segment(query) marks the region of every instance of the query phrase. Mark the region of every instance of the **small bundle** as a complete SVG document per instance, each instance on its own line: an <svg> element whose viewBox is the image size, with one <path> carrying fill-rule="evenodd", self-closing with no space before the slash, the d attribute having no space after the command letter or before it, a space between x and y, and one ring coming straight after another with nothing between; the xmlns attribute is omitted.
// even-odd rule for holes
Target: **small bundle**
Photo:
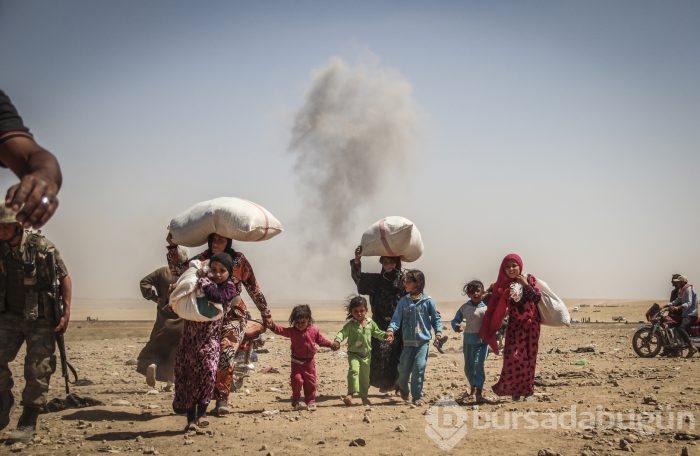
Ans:
<svg viewBox="0 0 700 456"><path fill-rule="evenodd" d="M223 304L210 302L196 287L198 279L198 271L204 268L204 264L198 260L193 260L190 264L190 266L180 277L177 281L174 289L170 295L169 302L174 312L180 317L186 320L202 322L207 322L217 320L223 317Z"/></svg>
<svg viewBox="0 0 700 456"><path fill-rule="evenodd" d="M199 203L194 205L172 219L168 227L171 234L173 243L189 247L195 247L206 243L209 235L215 233L225 237L239 241L260 241L269 239L282 232L282 225L272 214L263 207L250 201L233 197L221 197Z"/></svg>
<svg viewBox="0 0 700 456"><path fill-rule="evenodd" d="M423 249L423 244L420 233L418 229L413 222L403 217L397 216L389 216L378 221L371 226L363 233L361 241L362 251L362 256L399 256L403 261L410 262L416 261L422 255Z"/></svg>

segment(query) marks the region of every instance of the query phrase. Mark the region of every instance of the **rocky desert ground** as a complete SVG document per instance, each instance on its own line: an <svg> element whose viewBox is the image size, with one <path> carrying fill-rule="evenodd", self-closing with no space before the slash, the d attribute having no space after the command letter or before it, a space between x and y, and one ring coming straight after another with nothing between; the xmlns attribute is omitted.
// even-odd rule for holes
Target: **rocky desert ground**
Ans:
<svg viewBox="0 0 700 456"><path fill-rule="evenodd" d="M0 454L48 455L133 454L257 454L261 455L328 454L417 455L421 454L610 455L628 454L663 455L699 454L700 385L700 358L638 358L631 348L631 338L651 301L568 301L573 320L588 321L565 328L543 327L534 400L514 402L508 397L496 404L479 405L460 399L468 388L463 371L461 336L446 330L450 338L442 355L432 349L428 362L425 389L428 405L417 408L396 396L370 389L371 407L343 405L340 398L346 391L346 358L344 348L337 352L321 349L316 358L319 381L318 411L290 410L289 340L270 334L251 375L240 390L231 394L232 415L211 418L211 425L200 433L184 434L185 418L171 413L172 393L149 388L133 366L138 352L147 339L151 325L149 321L85 321L86 316L76 313L66 338L71 362L79 370L80 382L70 390L81 397L97 400L104 404L41 414L36 439L28 444L0 445ZM318 327L330 338L342 326L344 314L341 308L314 309ZM486 364L488 386L497 381L502 357L490 354ZM12 366L17 398L23 384L22 351ZM58 372L51 382L50 399L65 399L63 381ZM439 307L445 320L451 319L459 302ZM273 314L280 323L289 315L289 308L273 309ZM0 435L4 439L20 414L19 407L14 410L11 423Z"/></svg>

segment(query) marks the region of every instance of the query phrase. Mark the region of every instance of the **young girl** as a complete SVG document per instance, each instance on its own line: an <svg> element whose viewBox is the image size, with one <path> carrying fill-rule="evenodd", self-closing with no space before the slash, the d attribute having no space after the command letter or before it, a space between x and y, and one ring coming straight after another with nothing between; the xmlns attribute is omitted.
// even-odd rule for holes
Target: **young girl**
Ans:
<svg viewBox="0 0 700 456"><path fill-rule="evenodd" d="M332 348L337 350L344 339L348 338L348 357L349 367L347 376L348 386L348 391L343 401L347 406L352 405L352 397L356 392L360 395L363 405L371 405L367 396L370 383L370 370L372 346L371 341L372 337L382 340L386 339L386 333L380 329L376 322L367 316L368 308L366 299L361 296L354 296L348 303L346 307L348 321L336 336Z"/></svg>
<svg viewBox="0 0 700 456"><path fill-rule="evenodd" d="M496 333L507 312L508 318L502 370L498 381L491 389L499 396L512 396L512 400L518 400L522 397L528 398L534 394L534 379L538 350L541 320L537 305L542 297L534 276L523 274L523 261L519 255L511 252L502 261L497 280L493 287L493 294L486 311L479 334L497 354Z"/></svg>
<svg viewBox="0 0 700 456"><path fill-rule="evenodd" d="M209 424L205 418L208 405L213 396L215 380L219 358L222 319L206 322L185 321L182 337L179 344L175 362L175 397L173 401L173 409L178 413L187 412L187 424L185 431L197 430L198 426L203 427ZM227 253L218 253L209 258L209 275L199 278L197 285L211 302L222 304L225 314L230 308L231 302L237 293L231 278L233 259Z"/></svg>
<svg viewBox="0 0 700 456"><path fill-rule="evenodd" d="M442 325L440 316L432 299L423 293L425 284L424 274L418 270L414 269L405 271L404 279L405 289L407 294L400 299L387 330L387 341L393 341L393 334L397 329L401 328L404 346L400 358L398 383L402 399L406 401L409 397L409 376L410 378L410 394L412 395L414 404L420 406L426 404L422 398L422 392L425 369L427 364L428 348L431 337L431 328L435 330L436 341L441 339Z"/></svg>
<svg viewBox="0 0 700 456"><path fill-rule="evenodd" d="M289 318L290 327L285 328L271 321L267 323L274 333L291 339L291 376L292 398L292 408L298 410L302 387L304 391L304 400L309 411L316 411L316 370L314 358L316 351L316 345L324 347L331 347L332 343L321 334L318 328L314 326L311 311L308 305L297 305L293 309Z"/></svg>
<svg viewBox="0 0 700 456"><path fill-rule="evenodd" d="M488 346L478 335L486 309L486 305L482 300L484 293L484 284L478 280L474 280L463 286L463 291L470 299L458 309L451 323L453 330L457 332L464 332L463 341L464 371L471 388L467 397L475 397L477 403L492 402L490 398L483 396L483 386L485 379L485 372L484 363L488 353Z"/></svg>

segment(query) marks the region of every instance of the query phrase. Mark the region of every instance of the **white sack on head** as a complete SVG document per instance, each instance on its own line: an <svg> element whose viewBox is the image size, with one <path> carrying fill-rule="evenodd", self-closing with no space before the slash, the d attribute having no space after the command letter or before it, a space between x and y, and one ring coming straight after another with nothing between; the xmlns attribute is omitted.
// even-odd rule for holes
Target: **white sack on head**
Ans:
<svg viewBox="0 0 700 456"><path fill-rule="evenodd" d="M397 216L389 216L378 221L371 226L363 233L361 241L362 251L362 256L399 256L403 261L410 262L416 261L422 254L423 250L423 244L420 233L418 229L413 222L403 217Z"/></svg>
<svg viewBox="0 0 700 456"><path fill-rule="evenodd" d="M202 322L207 322L220 319L223 315L223 308L222 304L209 302L207 298L201 292L196 289L197 279L197 271L203 268L203 263L198 260L193 260L190 264L190 266L180 277L176 282L174 290L170 295L169 302L174 312L180 317L186 320Z"/></svg>
<svg viewBox="0 0 700 456"><path fill-rule="evenodd" d="M172 219L168 227L175 244L191 247L195 247L206 243L209 235L213 233L239 241L260 241L269 239L282 232L282 225L271 213L261 206L248 200L232 197L221 197L199 203L194 205Z"/></svg>
<svg viewBox="0 0 700 456"><path fill-rule="evenodd" d="M541 318L541 324L552 326L570 326L570 316L566 304L551 289L546 282L536 277L536 283L541 293L541 298L538 304L538 308Z"/></svg>

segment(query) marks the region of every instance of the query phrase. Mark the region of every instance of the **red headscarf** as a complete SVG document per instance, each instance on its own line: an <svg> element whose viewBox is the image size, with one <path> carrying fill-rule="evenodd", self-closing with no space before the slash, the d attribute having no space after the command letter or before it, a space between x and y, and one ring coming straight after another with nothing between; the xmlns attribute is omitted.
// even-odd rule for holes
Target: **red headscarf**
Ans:
<svg viewBox="0 0 700 456"><path fill-rule="evenodd" d="M500 267L497 280L493 288L493 293L486 311L480 328L479 335L491 348L497 354L499 353L496 336L508 309L508 301L510 297L509 286L515 280L509 278L505 272L505 266L507 262L515 261L519 265L521 273L523 269L523 262L520 256L514 253L510 253L504 257Z"/></svg>

